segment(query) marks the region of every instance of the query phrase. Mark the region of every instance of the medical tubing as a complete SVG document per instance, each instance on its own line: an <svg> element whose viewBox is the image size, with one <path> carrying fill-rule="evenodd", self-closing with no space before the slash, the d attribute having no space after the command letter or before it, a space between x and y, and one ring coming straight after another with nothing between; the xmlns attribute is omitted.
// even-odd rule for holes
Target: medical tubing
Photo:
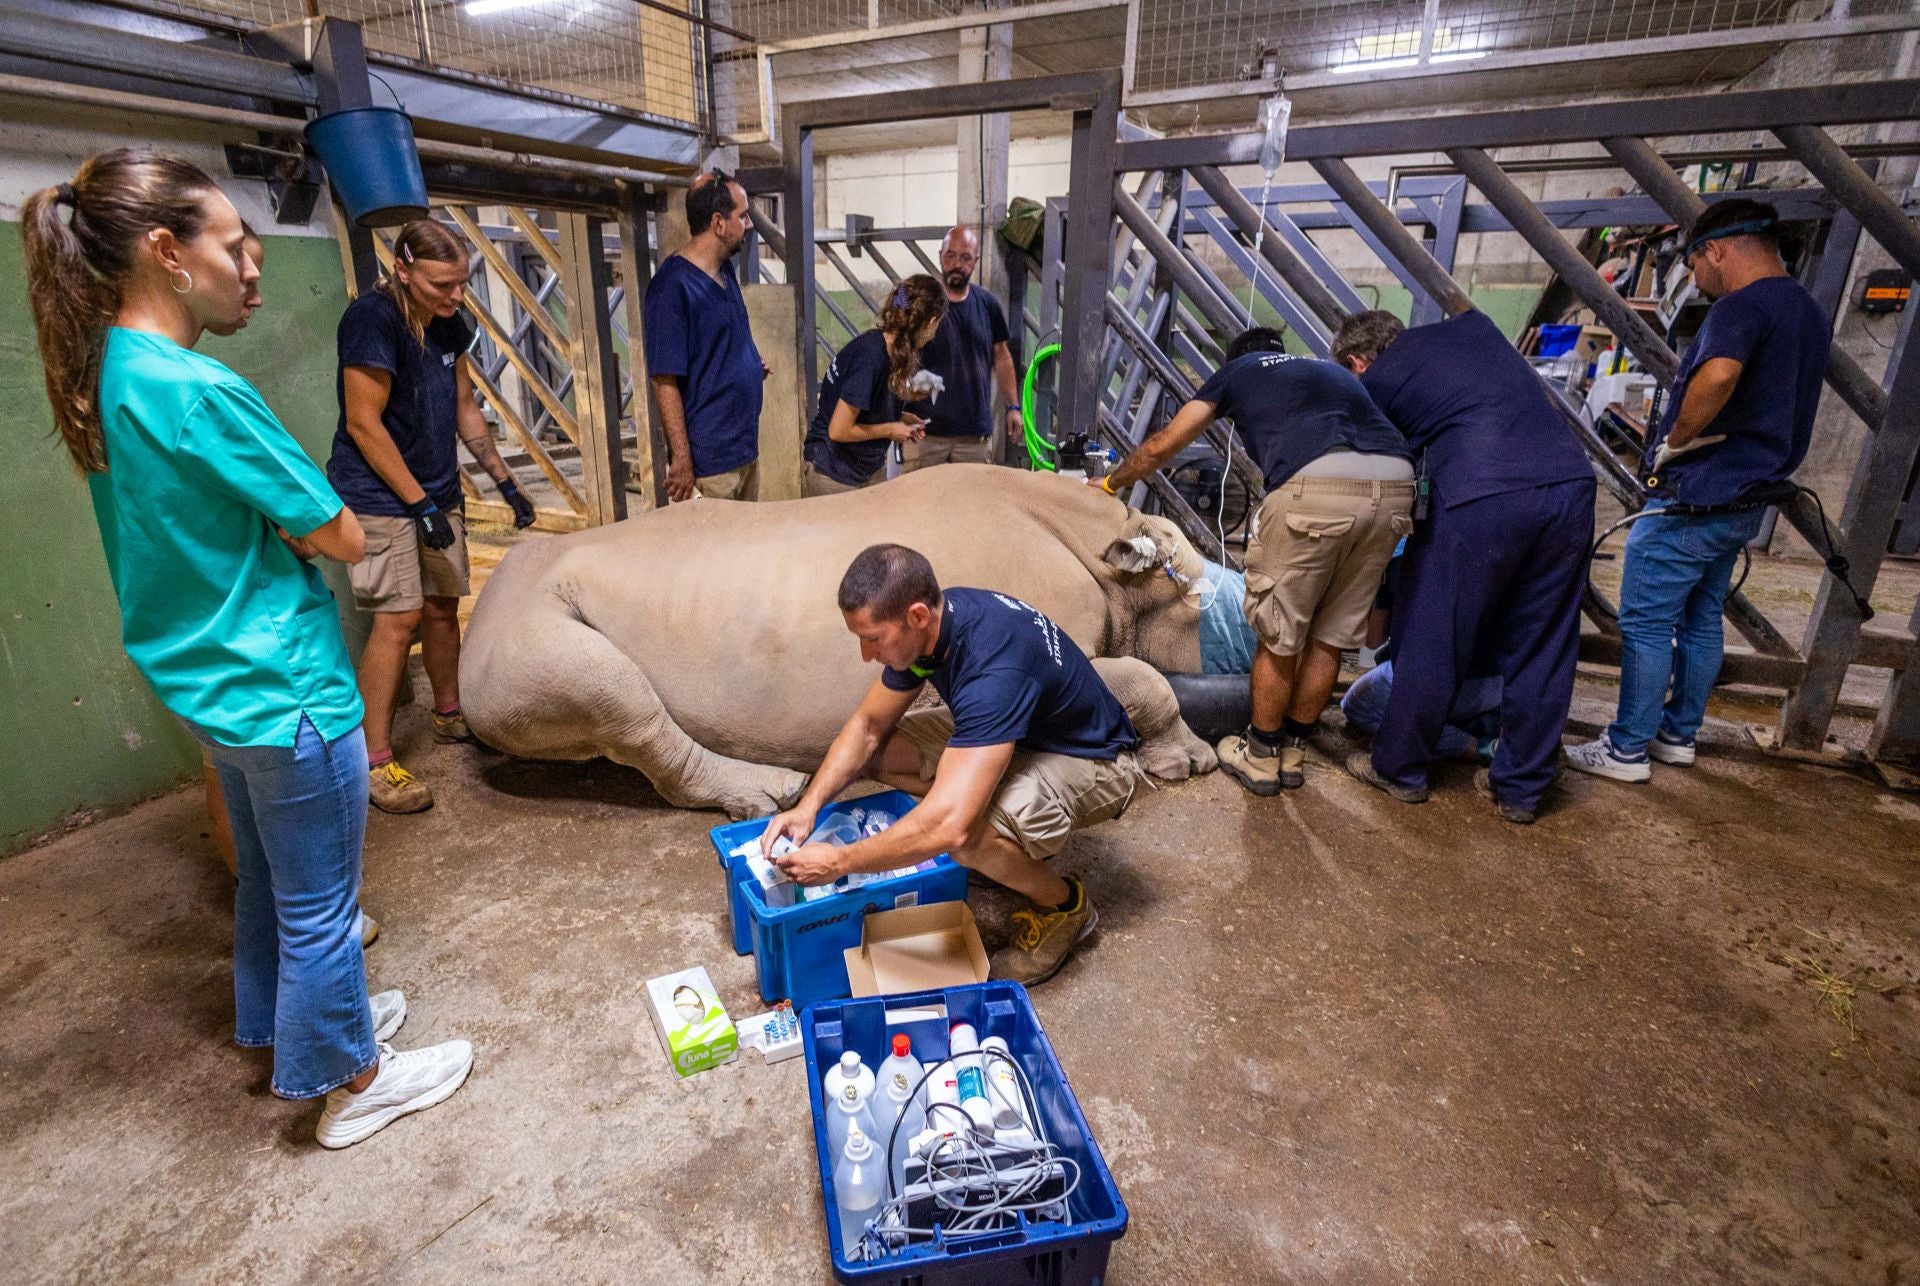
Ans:
<svg viewBox="0 0 1920 1286"><path fill-rule="evenodd" d="M1058 471L1058 465L1048 460L1045 456L1057 456L1058 448L1041 436L1036 428L1035 399L1038 372L1042 362L1061 353L1061 345L1056 342L1044 346L1038 350L1029 364L1022 383L1021 406L1023 421L1023 432L1030 468L1054 472Z"/></svg>

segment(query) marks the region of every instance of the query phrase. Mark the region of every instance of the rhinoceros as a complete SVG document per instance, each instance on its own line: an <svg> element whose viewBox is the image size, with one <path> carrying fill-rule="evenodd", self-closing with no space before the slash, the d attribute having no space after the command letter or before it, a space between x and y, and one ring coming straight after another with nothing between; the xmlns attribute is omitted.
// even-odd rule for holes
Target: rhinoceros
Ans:
<svg viewBox="0 0 1920 1286"><path fill-rule="evenodd" d="M791 803L878 671L863 661L836 605L837 584L854 555L870 544L899 541L927 555L943 585L975 586L1020 598L1053 618L1091 658L1142 734L1141 765L1156 778L1177 779L1215 767L1214 752L1187 729L1161 670L1198 670L1202 558L1172 524L1073 480L984 465L949 465L846 494L758 504L701 499L591 530L525 542L507 554L480 594L463 646L459 677L467 720L483 742L519 757L555 760L611 759L637 769L674 806L723 809L734 818L765 815Z"/></svg>

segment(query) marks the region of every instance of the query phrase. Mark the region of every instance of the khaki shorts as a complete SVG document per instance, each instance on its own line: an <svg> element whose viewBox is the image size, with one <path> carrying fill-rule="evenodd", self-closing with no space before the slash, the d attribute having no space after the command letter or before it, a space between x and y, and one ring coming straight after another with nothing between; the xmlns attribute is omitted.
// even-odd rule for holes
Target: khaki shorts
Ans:
<svg viewBox="0 0 1920 1286"><path fill-rule="evenodd" d="M439 551L423 546L414 520L407 517L355 514L366 534L366 558L347 568L356 606L363 611L397 613L421 610L425 597L465 597L469 592L469 567L463 514L456 510L443 512L454 528L455 538L451 545Z"/></svg>
<svg viewBox="0 0 1920 1286"><path fill-rule="evenodd" d="M1245 556L1246 593L1244 614L1263 646L1280 657L1296 656L1311 639L1342 650L1359 647L1382 577L1398 541L1411 531L1415 483L1296 476L1264 499Z"/></svg>
<svg viewBox="0 0 1920 1286"><path fill-rule="evenodd" d="M723 473L696 478L695 487L700 497L712 499L752 501L757 499L757 459L738 468Z"/></svg>
<svg viewBox="0 0 1920 1286"><path fill-rule="evenodd" d="M819 470L809 461L804 465L802 480L802 496L809 497L846 493L860 489L884 478L884 470L878 471L864 483L856 486L843 483Z"/></svg>
<svg viewBox="0 0 1920 1286"><path fill-rule="evenodd" d="M945 463L990 463L991 437L971 437L927 436L919 442L903 445L902 472Z"/></svg>
<svg viewBox="0 0 1920 1286"><path fill-rule="evenodd" d="M1055 753L1016 751L989 804L988 817L993 829L1038 861L1053 857L1062 850L1071 831L1120 817L1130 803L1141 776L1133 753L1124 753L1112 761L1089 760ZM943 706L909 711L896 726L895 732L920 751L920 779L932 782L953 730L951 712Z"/></svg>

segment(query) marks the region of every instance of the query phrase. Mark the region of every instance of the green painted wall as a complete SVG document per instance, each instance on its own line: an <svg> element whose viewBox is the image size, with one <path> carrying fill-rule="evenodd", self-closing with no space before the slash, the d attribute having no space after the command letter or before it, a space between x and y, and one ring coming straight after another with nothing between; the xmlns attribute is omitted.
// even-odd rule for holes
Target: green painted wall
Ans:
<svg viewBox="0 0 1920 1286"><path fill-rule="evenodd" d="M0 705L0 854L12 852L75 811L128 805L199 773L198 751L134 669L121 649L117 609L87 493L52 430L24 295L18 224L0 225L0 311L0 422L6 425L6 463L0 474L0 664L6 674ZM263 285L265 304L244 332L229 341L207 337L200 347L251 379L310 454L324 461L336 421L333 331L346 302L339 251L331 239L268 237Z"/></svg>

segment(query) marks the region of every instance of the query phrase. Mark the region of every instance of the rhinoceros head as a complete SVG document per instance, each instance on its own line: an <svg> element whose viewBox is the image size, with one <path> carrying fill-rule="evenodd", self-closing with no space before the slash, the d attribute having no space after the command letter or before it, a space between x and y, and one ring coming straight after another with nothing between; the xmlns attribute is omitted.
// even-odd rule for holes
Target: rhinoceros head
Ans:
<svg viewBox="0 0 1920 1286"><path fill-rule="evenodd" d="M1120 531L1110 539L1100 557L1110 570L1112 583L1119 589L1112 626L1119 649L1167 670L1199 669L1199 623L1203 601L1207 594L1205 560L1171 520L1130 509Z"/></svg>

